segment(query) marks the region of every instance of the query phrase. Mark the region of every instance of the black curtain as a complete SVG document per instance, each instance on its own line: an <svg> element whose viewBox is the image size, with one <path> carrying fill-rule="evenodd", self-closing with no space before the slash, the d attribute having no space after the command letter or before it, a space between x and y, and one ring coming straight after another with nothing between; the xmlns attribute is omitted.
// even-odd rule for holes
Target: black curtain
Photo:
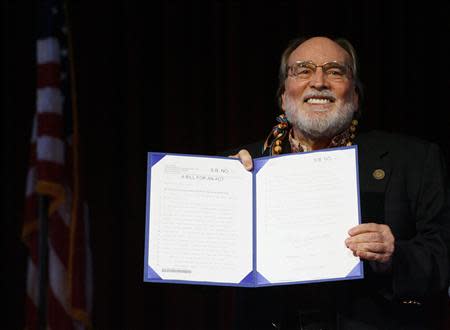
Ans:
<svg viewBox="0 0 450 330"><path fill-rule="evenodd" d="M299 1L228 1L190 2L174 1L154 1L147 5L138 1L96 2L70 1L81 131L82 158L91 216L91 229L95 271L94 323L97 329L127 328L132 329L228 329L233 322L234 294L232 289L143 283L146 163L146 152L153 151L211 154L265 138L279 113L275 96L279 58L288 41L300 35L323 35L348 38L358 51L366 99L363 111L362 129L380 129L414 135L440 144L448 158L450 149L448 90L450 83L450 68L446 43L449 35L450 2L372 1L337 1L321 2ZM1 97L2 119L2 240L2 291L8 301L7 322L11 329L22 328L26 251L20 240L30 132L35 100L35 2L4 0L2 4L2 80Z"/></svg>

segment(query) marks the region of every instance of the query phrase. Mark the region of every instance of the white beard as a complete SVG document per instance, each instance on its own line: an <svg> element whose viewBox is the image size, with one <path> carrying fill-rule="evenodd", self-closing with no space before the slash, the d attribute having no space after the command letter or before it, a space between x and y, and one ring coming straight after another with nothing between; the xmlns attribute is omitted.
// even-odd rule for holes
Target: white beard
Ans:
<svg viewBox="0 0 450 330"><path fill-rule="evenodd" d="M335 103L335 109L322 112L307 110L302 106L304 104L299 104L287 95L284 100L286 117L291 124L302 132L307 138L332 138L350 126L354 114L357 109L357 107L353 100L353 96L349 101ZM314 95L328 96L332 96L330 92L324 91L320 92L315 92Z"/></svg>

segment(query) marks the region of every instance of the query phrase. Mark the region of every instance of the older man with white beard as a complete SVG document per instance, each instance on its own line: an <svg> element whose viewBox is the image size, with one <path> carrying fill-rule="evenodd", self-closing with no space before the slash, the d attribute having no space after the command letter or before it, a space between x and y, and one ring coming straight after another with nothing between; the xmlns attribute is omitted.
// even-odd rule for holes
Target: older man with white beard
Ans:
<svg viewBox="0 0 450 330"><path fill-rule="evenodd" d="M248 170L252 170L252 157L266 156L344 146L358 145L361 212L363 223L349 230L345 245L366 264L364 280L291 286L275 288L239 289L237 328L248 329L439 329L439 318L431 312L431 306L437 307L436 299L448 286L449 271L448 230L450 220L447 193L447 175L439 148L434 144L413 138L380 132L357 133L357 128L362 91L354 48L345 38L334 40L324 37L294 40L282 55L278 96L282 114L277 118L278 122L265 141L237 149L233 157L238 157Z"/></svg>
<svg viewBox="0 0 450 330"><path fill-rule="evenodd" d="M348 53L338 45L325 38L312 38L301 45L290 54L287 65L287 76L284 82L284 91L281 96L281 107L285 111L287 119L292 125L292 137L307 150L325 148L334 136L348 128L357 109L358 99L355 83L352 77L351 59ZM322 51L326 46L330 49L326 53Z"/></svg>

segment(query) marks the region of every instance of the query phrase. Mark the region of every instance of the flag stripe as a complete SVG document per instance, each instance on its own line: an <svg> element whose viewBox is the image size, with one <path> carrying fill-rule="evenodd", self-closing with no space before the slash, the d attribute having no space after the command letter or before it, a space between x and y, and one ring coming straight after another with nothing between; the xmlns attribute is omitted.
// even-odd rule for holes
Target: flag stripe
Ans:
<svg viewBox="0 0 450 330"><path fill-rule="evenodd" d="M55 298L59 303L67 314L69 310L70 310L68 296L69 295L68 291L66 277L67 279L67 268L60 257L59 257L50 237L49 248L49 285L52 292ZM62 253L59 250L58 253Z"/></svg>
<svg viewBox="0 0 450 330"><path fill-rule="evenodd" d="M64 145L63 147L64 142L60 139L63 135L64 131L63 126L63 118L60 114L50 113L41 113L37 116L39 117L38 134L39 138L38 139L38 145L41 146L42 140L40 139L53 138L55 142L61 144L60 150L64 152ZM58 156L62 157L61 158L60 163L64 160L61 159L65 156L62 154ZM54 149L51 145L48 149L52 150Z"/></svg>
<svg viewBox="0 0 450 330"><path fill-rule="evenodd" d="M38 185L43 182L53 182L56 180L60 179L64 174L64 169L61 165L52 163L50 162L40 161L36 166L37 175L43 178L39 181Z"/></svg>
<svg viewBox="0 0 450 330"><path fill-rule="evenodd" d="M54 254L59 258L59 262L63 264L66 269L68 265L69 248L68 244L69 238L69 231L63 220L61 218L58 212L54 212L49 220L52 223L49 227L49 238Z"/></svg>
<svg viewBox="0 0 450 330"><path fill-rule="evenodd" d="M36 305L37 305L38 299L38 288L33 284L37 282L38 278L38 270L35 263L38 259L38 255L34 255L28 262L28 267L27 269L28 273L27 282L27 290L29 294L28 295L32 302Z"/></svg>
<svg viewBox="0 0 450 330"><path fill-rule="evenodd" d="M37 83L37 87L40 88L49 87L53 87L57 88L59 86L60 82L61 75L60 70L60 65L57 63L48 63L44 64L37 65L38 76Z"/></svg>
<svg viewBox="0 0 450 330"><path fill-rule="evenodd" d="M48 324L50 329L60 329L69 330L74 329L73 321L70 316L65 310L58 299L55 297L54 293L53 288L48 290Z"/></svg>
<svg viewBox="0 0 450 330"><path fill-rule="evenodd" d="M39 136L37 143L37 159L40 161L48 161L46 162L49 166L52 163L57 163L56 165L64 164L64 142L57 138L50 136ZM43 126L48 124L40 124L38 130L40 130L42 125Z"/></svg>
<svg viewBox="0 0 450 330"><path fill-rule="evenodd" d="M52 87L43 87L37 89L37 109L38 113L53 113L62 114L62 107L63 101L61 93L59 89Z"/></svg>
<svg viewBox="0 0 450 330"><path fill-rule="evenodd" d="M71 287L72 297L71 297L73 306L77 308L85 305L85 291L79 289L79 283L85 283L85 267L74 267L74 265L80 265L83 258L86 254L86 250L84 245L78 245L77 249L74 248L70 250L71 254L69 257L69 273L70 279L69 283L73 284L73 287ZM72 227L71 236L71 240L73 245L76 237L83 238L85 233L84 223L80 221Z"/></svg>
<svg viewBox="0 0 450 330"><path fill-rule="evenodd" d="M34 188L36 184L36 174L35 167L31 167L28 172L27 174L26 189L26 197L27 197L31 196L34 192Z"/></svg>
<svg viewBox="0 0 450 330"><path fill-rule="evenodd" d="M37 64L58 63L60 62L60 51L59 42L57 38L53 37L49 37L44 39L37 39Z"/></svg>

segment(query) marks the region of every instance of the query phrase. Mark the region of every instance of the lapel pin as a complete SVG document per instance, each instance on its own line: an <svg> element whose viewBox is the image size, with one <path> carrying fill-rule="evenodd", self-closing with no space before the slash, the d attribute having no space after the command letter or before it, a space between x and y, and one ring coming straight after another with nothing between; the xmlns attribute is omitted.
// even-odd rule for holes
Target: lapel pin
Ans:
<svg viewBox="0 0 450 330"><path fill-rule="evenodd" d="M378 180L382 180L385 176L385 171L381 169L378 169L374 170L373 174L372 174L375 179Z"/></svg>

